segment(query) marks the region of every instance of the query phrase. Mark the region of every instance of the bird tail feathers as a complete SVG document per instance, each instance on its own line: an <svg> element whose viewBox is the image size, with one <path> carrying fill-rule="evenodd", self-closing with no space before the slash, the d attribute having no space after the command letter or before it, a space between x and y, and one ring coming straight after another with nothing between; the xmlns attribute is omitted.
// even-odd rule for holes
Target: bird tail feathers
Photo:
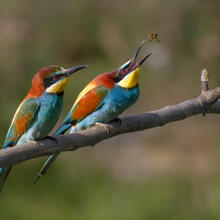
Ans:
<svg viewBox="0 0 220 220"><path fill-rule="evenodd" d="M13 166L7 166L9 167L0 168L0 193L2 190L4 185L10 171L12 167Z"/></svg>
<svg viewBox="0 0 220 220"><path fill-rule="evenodd" d="M52 165L56 158L60 153L56 153L56 154L51 155L44 164L37 176L34 181L34 184L37 182L40 177L46 174L50 166Z"/></svg>
<svg viewBox="0 0 220 220"><path fill-rule="evenodd" d="M58 135L59 134L63 134L73 125L69 124L65 124L63 125L55 132L54 136Z"/></svg>
<svg viewBox="0 0 220 220"><path fill-rule="evenodd" d="M57 157L60 153L55 153L57 154L52 154L47 160L44 164L34 181L34 185L36 183L41 176L45 175L50 167L56 159ZM65 132L73 125L69 123L68 124L64 124L58 129L54 135L55 136L59 134L65 134Z"/></svg>

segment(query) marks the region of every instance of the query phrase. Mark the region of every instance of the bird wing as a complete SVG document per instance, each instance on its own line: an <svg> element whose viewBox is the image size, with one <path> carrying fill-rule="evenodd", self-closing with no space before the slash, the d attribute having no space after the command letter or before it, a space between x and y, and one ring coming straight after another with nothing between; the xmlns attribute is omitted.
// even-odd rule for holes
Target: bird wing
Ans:
<svg viewBox="0 0 220 220"><path fill-rule="evenodd" d="M86 117L89 114L94 111L102 104L103 100L106 96L108 94L109 90L107 87L100 85L95 88L94 88L89 91L76 103L74 105L72 109L72 112L71 119L79 121Z"/></svg>
<svg viewBox="0 0 220 220"><path fill-rule="evenodd" d="M63 123L56 133L57 134L62 134L67 130L73 125L84 118L89 114L96 110L96 109L100 107L104 99L108 93L110 89L102 85L94 86L88 85L79 95L76 100L72 108L67 116L63 122Z"/></svg>
<svg viewBox="0 0 220 220"><path fill-rule="evenodd" d="M15 114L11 124L8 131L3 147L4 148L10 147L16 145L16 144L18 140L27 130L31 125L39 108L39 104L35 98L28 98L24 100L23 100L21 104L19 106Z"/></svg>

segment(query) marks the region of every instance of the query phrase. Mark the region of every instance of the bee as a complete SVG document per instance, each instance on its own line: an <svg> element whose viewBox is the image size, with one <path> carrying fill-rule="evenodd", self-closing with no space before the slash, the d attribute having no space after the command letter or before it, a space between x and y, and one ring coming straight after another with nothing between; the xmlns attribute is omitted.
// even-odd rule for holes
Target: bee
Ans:
<svg viewBox="0 0 220 220"><path fill-rule="evenodd" d="M149 40L149 42L151 42L155 40L156 42L160 42L161 41L157 38L159 37L158 33L151 33L147 36L152 39Z"/></svg>

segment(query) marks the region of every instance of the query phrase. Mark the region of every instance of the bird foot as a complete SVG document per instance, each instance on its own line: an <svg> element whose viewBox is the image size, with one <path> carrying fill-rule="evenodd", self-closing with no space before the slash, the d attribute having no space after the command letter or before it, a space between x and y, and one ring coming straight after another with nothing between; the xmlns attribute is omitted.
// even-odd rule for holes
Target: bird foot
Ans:
<svg viewBox="0 0 220 220"><path fill-rule="evenodd" d="M57 145L58 140L57 142L57 138L50 136L45 136L44 138L40 139L34 141L34 140L29 141L32 142L36 142L36 146L39 148L40 147L39 142L42 140L46 139L50 139L56 142Z"/></svg>
<svg viewBox="0 0 220 220"><path fill-rule="evenodd" d="M95 126L99 126L103 128L104 128L105 132L108 133L109 133L109 129L107 124L102 123L98 122L97 123L96 121ZM92 147L96 145L94 144L89 145Z"/></svg>
<svg viewBox="0 0 220 220"><path fill-rule="evenodd" d="M107 124L96 122L95 125L99 126L103 128L105 128L103 129L107 132L105 133L109 133L109 129Z"/></svg>
<svg viewBox="0 0 220 220"><path fill-rule="evenodd" d="M38 148L37 151L39 150L40 146L38 142L38 141L31 140L30 142L35 143L37 148Z"/></svg>

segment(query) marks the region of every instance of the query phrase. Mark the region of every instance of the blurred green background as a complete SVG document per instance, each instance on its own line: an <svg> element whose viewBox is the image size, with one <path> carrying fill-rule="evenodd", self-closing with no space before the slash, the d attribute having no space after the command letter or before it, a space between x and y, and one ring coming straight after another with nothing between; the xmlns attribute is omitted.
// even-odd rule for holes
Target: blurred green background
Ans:
<svg viewBox="0 0 220 220"><path fill-rule="evenodd" d="M18 105L29 89L33 75L41 67L53 64L58 64L67 67L78 64L90 64L90 68L73 76L66 92L62 120L72 105L79 91L97 74L113 69L129 59L133 52L142 40L147 38L150 32L158 32L161 43L146 43L140 57L153 50L154 54L143 66L140 86L141 96L137 103L122 115L130 115L152 110L197 96L200 92L200 72L204 67L210 71L210 88L219 87L220 77L219 73L220 57L220 24L220 0L187 0L183 1L145 0L128 1L99 0L55 0L51 1L39 0L0 0L0 84L0 115L1 143L3 143L9 124ZM104 141L93 148L87 148L62 154L48 174L35 185L31 184L45 158L40 158L17 165L13 168L0 199L0 219L9 220L61 219L112 220L176 219L180 220L197 219L220 219L220 146L219 131L220 118L217 114L204 117L200 115L195 117L143 132L127 134Z"/></svg>

